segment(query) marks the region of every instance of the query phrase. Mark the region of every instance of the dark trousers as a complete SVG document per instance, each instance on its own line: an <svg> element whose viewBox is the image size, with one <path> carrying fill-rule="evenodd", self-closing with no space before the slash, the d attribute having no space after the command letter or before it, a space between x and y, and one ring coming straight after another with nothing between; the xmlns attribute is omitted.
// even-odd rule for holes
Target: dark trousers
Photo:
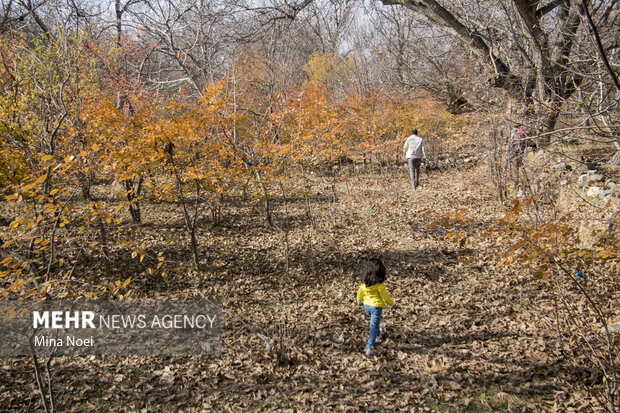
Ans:
<svg viewBox="0 0 620 413"><path fill-rule="evenodd" d="M419 182L420 168L422 159L420 158L407 158L409 169L412 187L414 189L415 189L419 186Z"/></svg>

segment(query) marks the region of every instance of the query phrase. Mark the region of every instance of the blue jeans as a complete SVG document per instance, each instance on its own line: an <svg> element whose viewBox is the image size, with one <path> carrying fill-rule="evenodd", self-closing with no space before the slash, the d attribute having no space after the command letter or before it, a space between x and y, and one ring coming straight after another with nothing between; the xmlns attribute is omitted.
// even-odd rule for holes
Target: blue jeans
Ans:
<svg viewBox="0 0 620 413"><path fill-rule="evenodd" d="M376 339L380 332L380 324L382 312L383 308L366 305L364 305L364 309L366 313L370 316L370 329L369 338L366 345L366 349L371 349L374 347Z"/></svg>

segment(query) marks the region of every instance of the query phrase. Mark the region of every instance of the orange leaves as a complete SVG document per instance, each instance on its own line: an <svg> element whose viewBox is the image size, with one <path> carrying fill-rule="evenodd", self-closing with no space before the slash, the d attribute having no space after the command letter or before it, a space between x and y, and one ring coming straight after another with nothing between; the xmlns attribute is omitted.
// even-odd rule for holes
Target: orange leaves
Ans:
<svg viewBox="0 0 620 413"><path fill-rule="evenodd" d="M426 211L431 215L437 218L436 220L430 223L427 227L430 228L435 228L440 225L446 229L455 224L461 225L465 225L472 221L473 217L468 215L470 213L466 209L462 209L454 213L450 212Z"/></svg>
<svg viewBox="0 0 620 413"><path fill-rule="evenodd" d="M458 243L459 244L459 248L463 248L465 246L466 238L466 232L461 229L457 231L453 231L446 233L446 237L451 240Z"/></svg>
<svg viewBox="0 0 620 413"><path fill-rule="evenodd" d="M214 115L219 115L225 103L224 96L224 81L219 82L211 83L204 89L202 95L198 98L198 102L204 114Z"/></svg>
<svg viewBox="0 0 620 413"><path fill-rule="evenodd" d="M512 200L512 206L504 218L500 220L498 225L486 233L487 237L491 238L504 247L504 253L498 264L507 265L518 263L531 270L535 277L546 279L554 271L570 276L578 269L582 270L596 266L601 265L610 260L617 260L620 242L612 237L603 234L598 243L589 248L580 243L578 227L572 225L575 221L570 213L552 219L542 220L538 218L534 219L535 209L531 200L520 201Z"/></svg>
<svg viewBox="0 0 620 413"><path fill-rule="evenodd" d="M465 229L469 223L473 220L466 209L461 209L455 213L447 212L428 211L429 214L437 218L426 227L431 228L443 227L445 229L454 228L453 230L446 232L445 237L458 244L460 248L464 248L467 240L467 233Z"/></svg>

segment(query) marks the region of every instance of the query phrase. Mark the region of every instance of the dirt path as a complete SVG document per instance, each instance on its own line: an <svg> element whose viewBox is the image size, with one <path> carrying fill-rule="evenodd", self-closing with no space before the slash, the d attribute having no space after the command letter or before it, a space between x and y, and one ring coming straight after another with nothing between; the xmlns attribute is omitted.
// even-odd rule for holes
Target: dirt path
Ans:
<svg viewBox="0 0 620 413"><path fill-rule="evenodd" d="M554 336L545 324L546 316L537 309L549 298L531 276L497 268L488 259L494 247L479 236L504 211L491 196L491 188L486 187L481 170L464 170L423 176L426 186L413 193L398 172L351 179L349 193L342 184L337 187L342 196L336 215L336 225L325 225L315 240L316 256L304 261L302 267L326 271L326 283L313 286L296 285L294 294L287 288L268 320L286 326L283 340L286 344L280 361L286 368L276 367L275 376L283 375L275 388L293 390L304 406L333 406L345 411L371 407L381 410L409 411L413 408L447 411L535 411L550 409L563 386L557 384L563 373L558 364L559 351L547 346ZM361 309L354 304L353 297L359 282L355 278L360 260L372 255L382 257L388 268L388 289L398 304L383 314L388 337L378 349L376 357L364 358L362 353L367 334L367 320ZM474 215L468 229L469 239L462 248L446 239L444 228L427 228L433 220L431 210L459 210L465 208ZM265 400L266 405L279 402L278 393ZM458 262L459 258L474 258L467 266ZM323 222L330 222L329 213Z"/></svg>

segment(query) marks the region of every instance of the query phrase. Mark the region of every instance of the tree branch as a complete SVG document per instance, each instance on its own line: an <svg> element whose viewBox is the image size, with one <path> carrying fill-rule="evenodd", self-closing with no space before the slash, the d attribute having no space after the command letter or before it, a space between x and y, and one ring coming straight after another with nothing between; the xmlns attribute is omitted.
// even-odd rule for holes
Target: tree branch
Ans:
<svg viewBox="0 0 620 413"><path fill-rule="evenodd" d="M617 90L620 91L620 82L616 74L610 65L609 61L607 57L597 28L594 23L585 0L581 0L582 11L586 18L593 34L598 53L605 68L608 73L612 79Z"/></svg>
<svg viewBox="0 0 620 413"><path fill-rule="evenodd" d="M381 0L384 5L401 5L426 17L433 22L443 27L451 32L469 46L483 59L493 68L494 74L493 86L500 87L509 90L514 88L513 82L508 80L514 80L514 76L507 65L502 59L495 55L480 33L476 30L466 26L457 19L454 14L445 8L435 0L423 0L419 1L411 0Z"/></svg>

